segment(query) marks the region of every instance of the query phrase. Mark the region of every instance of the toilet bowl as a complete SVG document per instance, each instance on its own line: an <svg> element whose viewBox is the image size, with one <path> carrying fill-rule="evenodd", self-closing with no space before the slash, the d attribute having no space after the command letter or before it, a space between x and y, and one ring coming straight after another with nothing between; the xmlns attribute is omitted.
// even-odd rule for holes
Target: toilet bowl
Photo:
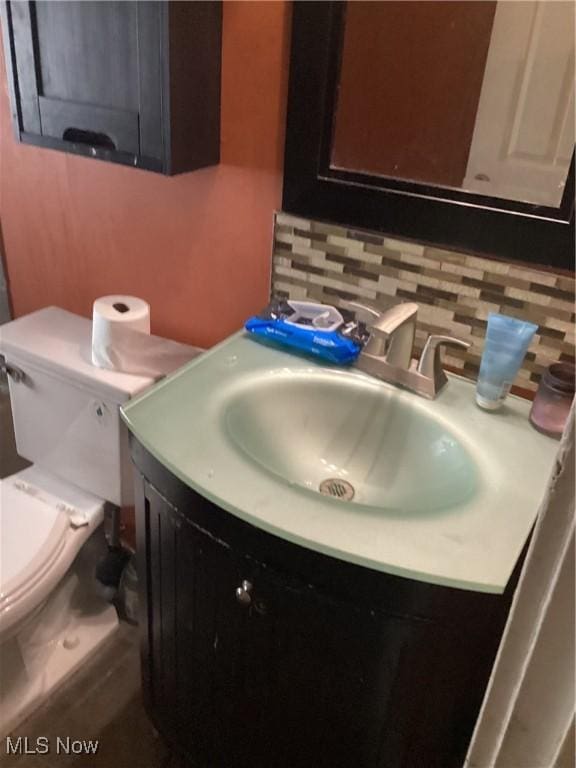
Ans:
<svg viewBox="0 0 576 768"><path fill-rule="evenodd" d="M125 507L134 501L127 433L119 417L119 406L152 383L152 378L96 368L91 362L91 321L51 306L0 327L0 353L6 358L17 453L34 464L29 468L0 480L0 736L7 734L109 638L119 624L115 609L96 593L94 573L96 564L106 550L102 524L106 502ZM198 351L181 345L193 357Z"/></svg>
<svg viewBox="0 0 576 768"><path fill-rule="evenodd" d="M104 502L92 494L87 493L33 466L0 481L0 735L6 735L33 709L95 652L119 625L115 609L96 594L93 573L96 558L106 549L102 535L99 547L95 542L91 559L83 549L96 531L102 533ZM76 562L83 552L86 562L82 566Z"/></svg>

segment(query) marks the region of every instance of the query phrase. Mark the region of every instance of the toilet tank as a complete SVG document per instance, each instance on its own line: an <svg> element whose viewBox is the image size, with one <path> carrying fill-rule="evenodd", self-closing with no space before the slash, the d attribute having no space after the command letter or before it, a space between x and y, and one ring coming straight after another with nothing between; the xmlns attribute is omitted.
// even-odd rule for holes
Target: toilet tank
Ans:
<svg viewBox="0 0 576 768"><path fill-rule="evenodd" d="M128 446L128 436L119 414L119 406L152 383L151 378L96 368L91 362L91 321L56 307L49 307L0 326L0 354L4 355L7 364L21 370L25 377L19 382L15 376L8 377L17 449L19 455L77 486L117 505L131 505L133 501L133 485Z"/></svg>

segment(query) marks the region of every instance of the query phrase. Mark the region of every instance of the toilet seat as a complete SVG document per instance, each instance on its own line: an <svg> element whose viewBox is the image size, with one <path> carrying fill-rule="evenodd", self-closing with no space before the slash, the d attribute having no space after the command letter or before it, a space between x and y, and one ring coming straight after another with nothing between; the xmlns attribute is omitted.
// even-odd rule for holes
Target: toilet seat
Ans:
<svg viewBox="0 0 576 768"><path fill-rule="evenodd" d="M32 585L61 550L68 523L65 513L20 490L16 484L0 480L0 529L1 533L0 550L0 608L23 590Z"/></svg>
<svg viewBox="0 0 576 768"><path fill-rule="evenodd" d="M82 545L103 519L104 502L97 498L33 466L0 481L0 636L42 603L68 569Z"/></svg>

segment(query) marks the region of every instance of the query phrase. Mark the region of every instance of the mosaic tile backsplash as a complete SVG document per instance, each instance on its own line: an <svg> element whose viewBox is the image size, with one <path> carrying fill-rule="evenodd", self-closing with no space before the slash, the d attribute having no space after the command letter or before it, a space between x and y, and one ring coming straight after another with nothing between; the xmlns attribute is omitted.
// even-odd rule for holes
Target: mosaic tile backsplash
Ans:
<svg viewBox="0 0 576 768"><path fill-rule="evenodd" d="M444 363L469 378L476 379L483 347L487 316L492 311L535 322L539 327L515 384L526 392L535 391L544 368L559 360L574 363L575 325L574 305L575 289L574 278L565 275L390 238L382 234L297 218L283 213L277 213L275 223L272 280L273 295L296 299L305 299L338 305L339 300L354 300L381 310L399 301L415 301L420 305L416 338L416 354L420 353L428 334L448 334L469 341L472 346L468 351L445 350Z"/></svg>

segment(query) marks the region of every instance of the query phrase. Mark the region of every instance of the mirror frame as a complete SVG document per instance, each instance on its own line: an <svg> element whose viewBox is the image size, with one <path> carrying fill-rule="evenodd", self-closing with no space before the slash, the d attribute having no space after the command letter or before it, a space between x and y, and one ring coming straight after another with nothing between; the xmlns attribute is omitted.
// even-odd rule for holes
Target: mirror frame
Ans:
<svg viewBox="0 0 576 768"><path fill-rule="evenodd" d="M336 101L346 2L294 2L293 13L283 192L283 210L294 215L383 232L389 235L413 239L436 246L509 260L568 270L574 270L574 153L572 158L561 205L557 208L485 196L470 192L332 168L330 164L334 112Z"/></svg>

